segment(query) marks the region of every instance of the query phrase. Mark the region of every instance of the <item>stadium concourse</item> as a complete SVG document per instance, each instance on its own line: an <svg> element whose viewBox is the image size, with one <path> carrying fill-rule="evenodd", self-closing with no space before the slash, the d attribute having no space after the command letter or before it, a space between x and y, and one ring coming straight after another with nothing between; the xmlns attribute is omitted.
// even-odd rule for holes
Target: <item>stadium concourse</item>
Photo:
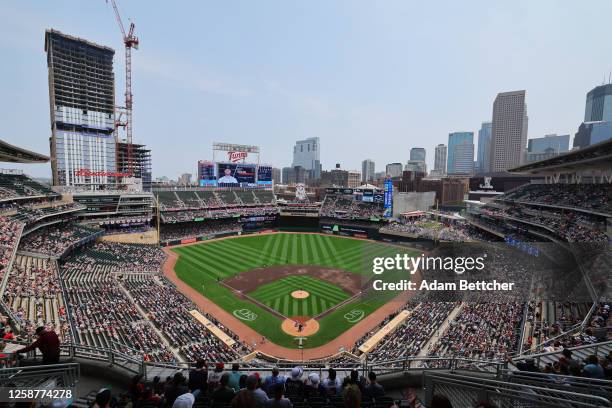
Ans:
<svg viewBox="0 0 612 408"><path fill-rule="evenodd" d="M421 219L385 221L380 203L354 202L348 191L330 192L318 206L318 216L283 215L272 189L205 189L161 190L153 192L160 223L140 226L144 230L158 228L161 245L138 245L103 241L105 223L114 221L111 213L104 220L88 218L86 206L15 170L0 171L0 330L4 340L0 387L9 376L15 385L32 386L38 380L55 378L57 384L76 384L79 366L100 363L137 376L113 391L117 406L172 406L177 401L199 406L264 406L267 398L285 395L298 407L338 407L356 401L352 406L392 407L392 397L410 403L419 397L427 408L444 399L456 407L477 407L480 400L502 407L521 400L527 406L612 406L612 342L610 338L610 273L612 262L609 249L612 208L609 177L612 143L607 142L515 170L545 176L550 183L531 183L502 194L489 203L467 208L462 222L446 222L435 213L424 213ZM264 246L276 262L293 263L307 259L303 243L323 236L313 248L321 253L311 259L332 260L357 265L361 259L348 245L337 243L358 240L370 249L434 252L448 244L479 251L489 247L493 258L508 249L524 262L496 262L488 272L493 278L521 280L533 293L544 294L543 298L513 299L494 294L471 297L449 292L401 293L356 321L345 331L320 346L303 348L279 346L199 291L199 282L191 282L175 270L181 248L212 245L230 246L255 237L285 237L282 249L263 239L258 254L264 260ZM55 333L60 341L60 364L41 368L25 368L17 356L21 347L37 336L47 339ZM564 265L578 265L579 284L555 276L553 271L536 269L544 259ZM46 161L45 157L0 143L2 157L13 162ZM217 268L223 257L195 255L208 271ZM564 183L558 174L578 174L580 183ZM554 279L567 298L556 297L549 284ZM74 402L76 407L93 402L95 393ZM47 346L42 347L44 361L54 361ZM237 264L250 268L250 261L233 256ZM425 279L426 271L419 271L414 280ZM96 395L103 404L109 392ZM40 357L30 351L27 359ZM128 226L138 235L138 226Z"/></svg>

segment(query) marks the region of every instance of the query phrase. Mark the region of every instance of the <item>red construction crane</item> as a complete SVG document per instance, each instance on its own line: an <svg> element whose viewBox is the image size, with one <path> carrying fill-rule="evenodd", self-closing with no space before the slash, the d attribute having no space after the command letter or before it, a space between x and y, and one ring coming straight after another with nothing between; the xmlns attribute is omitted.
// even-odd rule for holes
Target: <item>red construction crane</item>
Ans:
<svg viewBox="0 0 612 408"><path fill-rule="evenodd" d="M125 101L126 121L122 123L120 114L115 126L123 126L126 131L127 153L126 161L128 168L128 172L131 176L132 172L132 132L133 128L132 123L132 112L133 100L131 88L131 48L138 49L139 43L138 37L134 35L135 26L133 22L130 22L129 31L126 33L117 5L115 0L110 0L120 29L125 47L125 65L126 73L125 96Z"/></svg>

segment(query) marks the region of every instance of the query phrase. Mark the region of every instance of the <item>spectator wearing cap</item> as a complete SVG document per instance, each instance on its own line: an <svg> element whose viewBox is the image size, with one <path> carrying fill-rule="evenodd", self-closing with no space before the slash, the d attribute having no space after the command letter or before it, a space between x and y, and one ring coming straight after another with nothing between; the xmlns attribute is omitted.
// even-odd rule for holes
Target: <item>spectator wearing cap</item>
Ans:
<svg viewBox="0 0 612 408"><path fill-rule="evenodd" d="M301 378L303 374L303 370L301 366L297 366L292 369L291 373L291 377L285 381L285 391L287 395L291 396L304 397L304 383Z"/></svg>
<svg viewBox="0 0 612 408"><path fill-rule="evenodd" d="M229 383L228 385L237 393L240 389L240 379L242 375L243 374L239 371L239 367L240 368L238 363L234 363L233 365L232 363L232 370L229 376Z"/></svg>
<svg viewBox="0 0 612 408"><path fill-rule="evenodd" d="M284 396L285 385L281 383L277 383L274 387L274 397L268 400L266 404L266 408L270 407L271 408L292 408L292 404L290 400Z"/></svg>
<svg viewBox="0 0 612 408"><path fill-rule="evenodd" d="M213 371L209 373L208 378L208 385L210 390L214 390L217 387L224 372L224 363L220 362L216 363L215 368Z"/></svg>
<svg viewBox="0 0 612 408"><path fill-rule="evenodd" d="M229 373L223 373L220 380L218 388L212 393L211 397L215 404L222 403L229 403L235 396L235 392L232 388L228 386L230 375Z"/></svg>
<svg viewBox="0 0 612 408"><path fill-rule="evenodd" d="M279 383L283 383L285 382L285 378L279 374L279 370L276 366L272 370L271 375L265 378L263 387L264 389L268 394L268 395L272 395L274 391L274 386Z"/></svg>
<svg viewBox="0 0 612 408"><path fill-rule="evenodd" d="M376 374L371 370L368 374L369 384L365 388L365 395L371 398L376 398L384 396L385 392L384 387L377 382L377 378Z"/></svg>
<svg viewBox="0 0 612 408"><path fill-rule="evenodd" d="M20 353L25 353L37 348L41 351L43 358L43 364L55 364L59 363L60 343L58 336L53 330L45 328L41 326L36 329L37 340L30 345L17 351Z"/></svg>
<svg viewBox="0 0 612 408"><path fill-rule="evenodd" d="M326 394L325 389L321 384L319 375L316 373L310 373L308 376L304 386L304 393L306 398L317 397L325 397Z"/></svg>

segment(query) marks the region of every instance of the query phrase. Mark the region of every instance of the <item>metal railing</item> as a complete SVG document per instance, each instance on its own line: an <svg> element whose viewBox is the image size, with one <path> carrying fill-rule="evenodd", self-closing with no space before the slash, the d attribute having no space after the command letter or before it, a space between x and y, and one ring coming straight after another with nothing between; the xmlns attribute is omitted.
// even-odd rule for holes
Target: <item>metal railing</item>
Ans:
<svg viewBox="0 0 612 408"><path fill-rule="evenodd" d="M29 388L51 383L59 387L65 387L70 388L75 386L79 380L80 376L80 367L78 363L63 363L65 364L43 365L4 368L0 369L0 387L6 387Z"/></svg>
<svg viewBox="0 0 612 408"><path fill-rule="evenodd" d="M584 345L570 348L571 351L589 351L589 353L594 355L600 357L600 353L606 355L612 348L612 340L603 342ZM538 368L543 357L562 356L561 351L553 351L551 352L547 352L520 356L519 358L514 359L515 362L519 361L523 361L527 359L533 359Z"/></svg>
<svg viewBox="0 0 612 408"><path fill-rule="evenodd" d="M532 385L457 373L437 372L428 371L423 374L423 381L425 393L425 405L430 406L434 395L442 395L448 398L454 406L465 407L472 407L483 401L490 402L499 408L510 408L577 407L581 408L612 407L609 398L584 392L576 392L570 387L564 389L548 387L544 384Z"/></svg>
<svg viewBox="0 0 612 408"><path fill-rule="evenodd" d="M374 370L380 374L388 374L408 371L409 370L444 370L453 372L457 370L463 370L493 373L498 376L507 366L507 362L496 360L483 360L455 357L418 357L412 356L401 359L376 362L368 362L364 365L366 370Z"/></svg>

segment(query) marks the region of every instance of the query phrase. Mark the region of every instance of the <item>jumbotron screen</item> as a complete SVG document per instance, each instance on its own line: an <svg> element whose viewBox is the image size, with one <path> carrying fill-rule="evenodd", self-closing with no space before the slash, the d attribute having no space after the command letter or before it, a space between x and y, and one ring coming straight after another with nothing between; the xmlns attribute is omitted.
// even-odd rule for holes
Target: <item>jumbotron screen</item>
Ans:
<svg viewBox="0 0 612 408"><path fill-rule="evenodd" d="M262 185L271 185L272 183L272 166L268 165L260 165L258 166L257 177L257 184Z"/></svg>
<svg viewBox="0 0 612 408"><path fill-rule="evenodd" d="M255 184L256 180L256 164L236 163L217 163L217 185L222 186L242 185Z"/></svg>

